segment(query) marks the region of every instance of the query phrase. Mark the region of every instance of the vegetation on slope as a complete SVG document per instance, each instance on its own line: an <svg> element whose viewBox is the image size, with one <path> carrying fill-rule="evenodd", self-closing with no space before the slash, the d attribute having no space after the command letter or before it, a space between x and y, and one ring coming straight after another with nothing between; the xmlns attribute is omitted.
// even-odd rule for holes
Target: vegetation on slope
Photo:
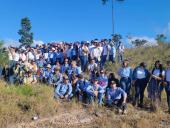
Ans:
<svg viewBox="0 0 170 128"><path fill-rule="evenodd" d="M101 108L96 106L92 106L84 109L82 105L75 103L75 101L67 103L60 103L53 99L53 88L44 85L40 85L28 86L29 85L21 86L9 86L4 82L0 80L0 127L2 128L9 127L14 126L12 127L18 126L14 124L19 124L19 126L21 122L33 122L31 126L25 123L23 125L23 127L60 127L103 127L130 128L134 127L134 128L146 127L150 128L155 127L163 127L165 128L170 126L169 120L170 116L165 112L167 107L166 104L166 99L164 95L163 99L162 106L157 113L150 113L149 109L139 110L135 108L129 104L128 111L128 115L124 116L116 115L114 111L104 107ZM143 61L147 63L149 69L151 70L155 61L158 59L166 66L166 61L170 59L170 44L161 44L160 46L144 48L131 49L127 49L125 53L126 58L130 60L130 64L133 68ZM120 66L119 64L113 64L107 63L106 68L108 72L116 72ZM36 122L32 121L32 117L37 116L41 118ZM149 103L146 97L145 98L146 106ZM85 121L86 117L90 118L90 121ZM77 123L71 123L69 122L79 122ZM47 120L40 120L44 118ZM81 123L84 121L87 123Z"/></svg>

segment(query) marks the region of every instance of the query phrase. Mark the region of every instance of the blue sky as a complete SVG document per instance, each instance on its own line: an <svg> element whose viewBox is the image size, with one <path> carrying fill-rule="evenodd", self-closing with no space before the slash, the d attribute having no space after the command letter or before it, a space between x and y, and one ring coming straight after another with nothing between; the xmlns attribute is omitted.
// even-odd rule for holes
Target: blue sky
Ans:
<svg viewBox="0 0 170 128"><path fill-rule="evenodd" d="M19 36L17 33L20 27L20 22L21 18L25 17L29 17L31 21L32 25L32 31L34 34L34 40L41 40L45 42L54 41L54 40L58 41L62 40L67 41L71 41L90 40L96 38L100 39L103 38L109 38L112 32L111 11L111 3L109 2L104 6L100 0L0 0L0 39L7 40L18 40ZM116 33L122 34L124 38L128 35L136 37L143 37L154 38L157 33L163 33L170 37L170 0L126 0L122 3L116 2L115 5L115 29Z"/></svg>

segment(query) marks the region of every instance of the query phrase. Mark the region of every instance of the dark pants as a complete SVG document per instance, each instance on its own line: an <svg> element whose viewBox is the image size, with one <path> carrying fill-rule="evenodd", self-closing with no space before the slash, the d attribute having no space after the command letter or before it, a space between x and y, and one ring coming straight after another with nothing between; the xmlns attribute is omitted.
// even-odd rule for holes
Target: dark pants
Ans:
<svg viewBox="0 0 170 128"><path fill-rule="evenodd" d="M88 103L88 97L86 92L84 90L83 92L79 93L81 92L76 92L76 96L78 101L80 101L84 103Z"/></svg>
<svg viewBox="0 0 170 128"><path fill-rule="evenodd" d="M119 63L123 62L124 59L124 55L119 53L118 56L118 61Z"/></svg>
<svg viewBox="0 0 170 128"><path fill-rule="evenodd" d="M123 101L124 97L122 96L121 95L121 99L117 99L113 101L108 101L107 105L108 103L108 106L112 107L112 106L117 108L120 109L124 110L127 109L127 105L123 103Z"/></svg>
<svg viewBox="0 0 170 128"><path fill-rule="evenodd" d="M110 62L115 63L115 57L113 55L109 55L109 61L112 61Z"/></svg>
<svg viewBox="0 0 170 128"><path fill-rule="evenodd" d="M107 57L107 55L103 55L101 58L101 67L103 70Z"/></svg>
<svg viewBox="0 0 170 128"><path fill-rule="evenodd" d="M129 78L122 77L120 81L121 88L127 93L127 97L128 96L130 95L131 83L131 79Z"/></svg>
<svg viewBox="0 0 170 128"><path fill-rule="evenodd" d="M137 79L135 83L135 102L137 102L142 105L143 104L144 92L147 85L146 79L145 78L143 79Z"/></svg>
<svg viewBox="0 0 170 128"><path fill-rule="evenodd" d="M167 103L170 110L170 82L167 82L167 85L165 89L166 91L167 99Z"/></svg>
<svg viewBox="0 0 170 128"><path fill-rule="evenodd" d="M82 71L85 71L87 68L88 60L88 56L80 56L81 66Z"/></svg>
<svg viewBox="0 0 170 128"><path fill-rule="evenodd" d="M161 83L159 86L159 94L160 102L162 99L162 93L165 88L165 86Z"/></svg>

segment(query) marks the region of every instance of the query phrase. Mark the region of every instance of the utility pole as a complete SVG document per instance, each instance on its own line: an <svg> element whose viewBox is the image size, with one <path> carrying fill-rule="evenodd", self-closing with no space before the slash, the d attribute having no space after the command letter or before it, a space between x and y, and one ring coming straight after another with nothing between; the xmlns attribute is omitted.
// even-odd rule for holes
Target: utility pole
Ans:
<svg viewBox="0 0 170 128"><path fill-rule="evenodd" d="M112 36L114 36L115 32L115 16L114 15L115 11L114 7L115 9L114 5L116 1L121 2L125 1L123 0L111 0L112 4Z"/></svg>

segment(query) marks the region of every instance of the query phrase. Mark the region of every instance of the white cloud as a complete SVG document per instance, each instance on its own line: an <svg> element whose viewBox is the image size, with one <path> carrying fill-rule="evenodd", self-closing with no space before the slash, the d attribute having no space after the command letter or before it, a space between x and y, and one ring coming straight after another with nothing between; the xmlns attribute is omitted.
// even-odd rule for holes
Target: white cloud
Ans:
<svg viewBox="0 0 170 128"><path fill-rule="evenodd" d="M11 46L18 47L20 45L19 41L18 41L11 39L5 39L4 42L4 46L7 47ZM38 44L43 44L45 43L41 40L34 40L33 43L34 41L33 46L34 46Z"/></svg>
<svg viewBox="0 0 170 128"><path fill-rule="evenodd" d="M33 45L37 45L40 44L41 45L45 43L41 40L34 40L33 43L34 41Z"/></svg>
<svg viewBox="0 0 170 128"><path fill-rule="evenodd" d="M140 37L134 36L135 37L131 36L133 37L129 37L127 42L131 45L132 45L131 42L132 41L136 40L137 39L143 40L141 39L143 39L147 41L147 43L143 46L157 46L158 45L156 40L155 39L155 38L144 36L138 36Z"/></svg>
<svg viewBox="0 0 170 128"><path fill-rule="evenodd" d="M17 41L12 39L5 39L4 41L4 45L5 47L14 46L16 47L20 45L21 44Z"/></svg>

